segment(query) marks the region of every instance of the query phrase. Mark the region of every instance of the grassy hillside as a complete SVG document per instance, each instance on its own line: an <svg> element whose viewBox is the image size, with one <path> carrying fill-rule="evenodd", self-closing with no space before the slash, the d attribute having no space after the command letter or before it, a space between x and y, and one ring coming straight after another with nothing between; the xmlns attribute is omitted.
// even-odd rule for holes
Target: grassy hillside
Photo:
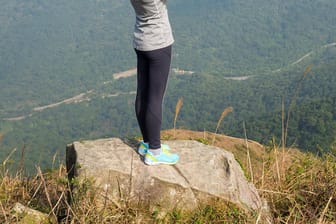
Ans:
<svg viewBox="0 0 336 224"><path fill-rule="evenodd" d="M167 130L162 133L166 139L193 139L210 145L214 141L214 145L232 152L241 165L248 179L254 183L263 199L268 203L270 214L273 218L274 223L334 223L336 215L336 184L334 176L336 171L336 162L335 151L326 154L321 158L308 153L304 153L292 148L280 148L276 145L265 147L255 142L207 132L197 132L178 129L176 130ZM127 203L127 200L118 202L108 201L103 208L99 206L98 198L101 191L92 185L92 180L86 180L81 183L77 183L78 190L74 197L75 203L69 205L66 200L67 184L65 171L63 166L53 172L43 173L38 169L32 178L24 178L19 169L16 176L10 176L7 171L7 160L2 163L0 174L0 199L2 210L0 217L0 223L11 223L20 221L22 217L12 212L13 205L18 202L48 214L63 223L123 223L262 223L259 211L251 212L241 210L233 204L222 204L216 203L204 204L194 211L187 213L176 210L163 213L159 210L152 213L148 210L148 205L140 203L135 205Z"/></svg>

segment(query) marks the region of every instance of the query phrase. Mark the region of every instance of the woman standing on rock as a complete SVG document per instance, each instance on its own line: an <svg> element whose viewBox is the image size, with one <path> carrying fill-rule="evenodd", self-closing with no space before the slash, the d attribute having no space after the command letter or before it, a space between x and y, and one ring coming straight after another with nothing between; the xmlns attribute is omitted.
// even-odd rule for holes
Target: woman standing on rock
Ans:
<svg viewBox="0 0 336 224"><path fill-rule="evenodd" d="M134 32L134 39L133 43L137 58L137 92L135 104L135 109L136 115L143 139L138 148L138 153L144 156L144 161L147 165L168 164L175 164L179 159L178 155L170 153L169 145L161 145L160 136L162 117L162 104L165 91L167 84L171 61L172 47L174 40L168 16L167 5L166 7L167 0L130 0L136 15L136 20Z"/></svg>

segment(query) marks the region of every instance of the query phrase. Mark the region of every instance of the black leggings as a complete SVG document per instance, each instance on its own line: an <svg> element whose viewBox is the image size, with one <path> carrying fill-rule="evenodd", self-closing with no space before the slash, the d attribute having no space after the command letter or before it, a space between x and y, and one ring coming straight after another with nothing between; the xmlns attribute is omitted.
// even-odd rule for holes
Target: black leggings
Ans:
<svg viewBox="0 0 336 224"><path fill-rule="evenodd" d="M149 149L157 149L161 147L160 136L162 117L162 105L167 83L170 68L172 47L169 46L161 49L150 51L143 51L135 50L137 55L137 92L135 104L135 112L144 142L149 142Z"/></svg>

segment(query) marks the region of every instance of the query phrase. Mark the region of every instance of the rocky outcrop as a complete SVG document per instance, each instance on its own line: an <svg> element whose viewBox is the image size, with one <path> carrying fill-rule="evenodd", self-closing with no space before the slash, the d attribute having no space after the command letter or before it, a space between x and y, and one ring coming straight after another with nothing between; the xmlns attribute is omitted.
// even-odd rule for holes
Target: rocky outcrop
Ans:
<svg viewBox="0 0 336 224"><path fill-rule="evenodd" d="M19 203L16 203L14 207L13 206L13 211L20 217L20 221L16 223L23 224L44 224L55 223L57 222L46 214L36 210L30 208Z"/></svg>
<svg viewBox="0 0 336 224"><path fill-rule="evenodd" d="M170 209L175 208L187 210L196 208L198 205L207 203L216 200L228 201L234 203L242 208L253 210L258 210L263 206L260 198L254 185L247 181L240 166L235 159L232 153L228 152L223 149L206 145L196 141L181 140L167 141L173 151L180 155L180 160L177 164L172 166L168 165L150 166L145 165L136 151L136 145L126 141L116 138L92 140L88 141L75 142L67 147L67 168L69 172L69 179L77 176L81 178L86 177L93 177L97 186L104 190L110 199L118 203L118 200L125 199L137 202L141 201L146 202L152 206L159 206L166 209Z"/></svg>

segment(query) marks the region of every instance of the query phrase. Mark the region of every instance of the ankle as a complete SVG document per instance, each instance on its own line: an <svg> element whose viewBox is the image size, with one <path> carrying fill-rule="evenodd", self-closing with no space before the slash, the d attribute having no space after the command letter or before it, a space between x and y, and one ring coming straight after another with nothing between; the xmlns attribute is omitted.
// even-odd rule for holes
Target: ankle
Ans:
<svg viewBox="0 0 336 224"><path fill-rule="evenodd" d="M150 154L153 154L155 156L160 155L162 150L163 149L160 148L156 149L151 149L147 150L152 153Z"/></svg>

